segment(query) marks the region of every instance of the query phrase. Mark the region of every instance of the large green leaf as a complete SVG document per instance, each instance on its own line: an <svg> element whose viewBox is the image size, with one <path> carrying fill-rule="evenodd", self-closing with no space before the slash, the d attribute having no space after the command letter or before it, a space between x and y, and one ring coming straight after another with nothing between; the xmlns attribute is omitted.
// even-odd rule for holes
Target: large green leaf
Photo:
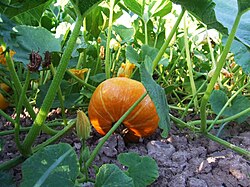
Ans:
<svg viewBox="0 0 250 187"><path fill-rule="evenodd" d="M12 18L19 15L37 8L37 7L41 6L45 4L47 5L51 3L53 1L51 0L32 0L34 1L26 0L21 0L23 1L17 0L12 0L10 5L9 2L8 4L6 0L6 3L0 3L0 11L7 16L7 17Z"/></svg>
<svg viewBox="0 0 250 187"><path fill-rule="evenodd" d="M238 11L238 9L237 0L230 0L224 1L218 0L214 0L215 4L216 2L215 11L217 21L224 25L228 30L230 32ZM242 15L239 26L237 30L236 35L237 39L249 47L250 47L250 18L249 20L250 15L250 11L249 11ZM250 2L248 1L248 9L250 6ZM247 8L244 4L244 9Z"/></svg>
<svg viewBox="0 0 250 187"><path fill-rule="evenodd" d="M250 4L249 0L237 0L238 2L239 11L244 13L245 12L249 10L250 8Z"/></svg>
<svg viewBox="0 0 250 187"><path fill-rule="evenodd" d="M223 33L227 33L227 29L219 22L217 21L214 8L215 8L215 3L211 0L170 0L173 2L182 6L198 19L207 24L208 28L214 28L218 30Z"/></svg>
<svg viewBox="0 0 250 187"><path fill-rule="evenodd" d="M170 127L169 107L167 103L166 96L164 91L153 79L147 70L146 71L145 65L143 62L140 67L141 80L147 91L150 97L154 103L160 120L158 126L163 130L162 135L162 136L167 138Z"/></svg>
<svg viewBox="0 0 250 187"><path fill-rule="evenodd" d="M42 16L47 7L54 1L52 0L50 0L30 10L28 10L14 17L13 20L18 23L23 25L27 25L38 26L40 24Z"/></svg>
<svg viewBox="0 0 250 187"><path fill-rule="evenodd" d="M0 15L0 36L2 36L4 40L4 42L9 43L12 41L12 30L13 28L16 24L6 17L5 15L1 14ZM0 44L1 46L1 42Z"/></svg>
<svg viewBox="0 0 250 187"><path fill-rule="evenodd" d="M148 156L140 156L136 153L122 153L118 155L118 159L121 164L128 167L127 174L129 177L133 178L134 183L136 187L144 187L149 185L153 183L159 176L157 162L156 164L155 160Z"/></svg>
<svg viewBox="0 0 250 187"><path fill-rule="evenodd" d="M42 186L59 186L70 187L74 186L77 177L79 173L79 163L77 159L77 156L73 148L69 144L63 143L59 143L61 144L51 145L44 148L39 151L26 160L22 165L22 169L23 179L21 186L25 187Z"/></svg>
<svg viewBox="0 0 250 187"><path fill-rule="evenodd" d="M44 28L40 27L36 27L21 25L15 27L16 33L16 38L13 38L12 42L8 43L8 44L16 53L14 56L14 60L22 62L25 64L29 64L29 54L33 51L39 51L39 53L42 57L45 51L53 52L57 52L61 51L60 40L54 37L54 35Z"/></svg>
<svg viewBox="0 0 250 187"><path fill-rule="evenodd" d="M250 108L250 100L246 97L241 95L237 95L232 101L229 107L228 105L222 114L222 116L227 117L234 115L246 109ZM218 114L224 106L228 100L228 98L226 94L223 91L219 90L214 90L211 95L210 98L211 107L216 114ZM250 114L246 114L237 119L236 121L240 123L244 121L248 116L249 118Z"/></svg>
<svg viewBox="0 0 250 187"><path fill-rule="evenodd" d="M100 167L96 177L95 186L96 187L112 187L117 186L132 187L134 186L133 179L125 174L122 170L119 169L119 167L113 164L105 164Z"/></svg>

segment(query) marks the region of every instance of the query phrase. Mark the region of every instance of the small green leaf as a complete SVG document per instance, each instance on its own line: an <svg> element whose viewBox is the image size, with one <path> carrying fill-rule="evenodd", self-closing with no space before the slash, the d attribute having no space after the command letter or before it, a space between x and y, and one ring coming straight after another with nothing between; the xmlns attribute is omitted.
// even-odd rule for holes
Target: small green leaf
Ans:
<svg viewBox="0 0 250 187"><path fill-rule="evenodd" d="M121 37L122 41L121 43L131 42L135 33L135 32L134 28L128 28L123 25L117 25L119 26L113 25L112 27L113 29L116 33L117 34Z"/></svg>
<svg viewBox="0 0 250 187"><path fill-rule="evenodd" d="M0 173L0 186L5 187L14 187L16 186L13 180L11 175L9 174L11 173L1 172Z"/></svg>
<svg viewBox="0 0 250 187"><path fill-rule="evenodd" d="M133 179L125 174L122 170L119 169L119 167L113 164L105 164L100 167L96 177L95 187L112 187L117 186L132 187L134 186L133 181Z"/></svg>
<svg viewBox="0 0 250 187"><path fill-rule="evenodd" d="M172 5L171 1L167 0L154 0L153 2L152 0L149 6L149 11L151 15L151 17L155 17L158 16L163 17L169 13L170 13L172 9Z"/></svg>
<svg viewBox="0 0 250 187"><path fill-rule="evenodd" d="M138 61L139 63L140 58L139 55L132 46L131 47L130 45L126 47L126 57L129 61L137 66L139 66Z"/></svg>
<svg viewBox="0 0 250 187"><path fill-rule="evenodd" d="M118 159L121 164L128 167L127 174L129 177L133 178L134 183L136 187L142 187L147 186L151 184L159 177L158 168L157 164L156 164L155 160L150 157L146 156L140 156L136 153L122 153L118 155Z"/></svg>
<svg viewBox="0 0 250 187"><path fill-rule="evenodd" d="M126 5L128 9L132 11L132 12L136 14L142 18L143 14L143 12L141 4L139 4L137 0L125 0L123 1L125 5Z"/></svg>
<svg viewBox="0 0 250 187"><path fill-rule="evenodd" d="M166 96L164 91L153 79L150 75L148 71L146 70L145 65L143 62L140 67L141 80L147 91L150 97L154 103L160 120L158 125L163 131L161 136L167 138L170 127L169 107L167 103Z"/></svg>
<svg viewBox="0 0 250 187"><path fill-rule="evenodd" d="M35 187L42 186L67 186L71 187L75 185L74 184L79 172L79 167L78 163L77 156L73 148L69 144L63 143L59 143L61 144L51 145L46 147L42 149L27 159L22 165L23 180L21 186L26 187L37 186Z"/></svg>
<svg viewBox="0 0 250 187"><path fill-rule="evenodd" d="M222 114L222 116L223 116L227 117L232 116L246 109L250 108L250 100L246 97L241 95L237 95L232 101L229 107L228 105ZM210 98L211 107L216 114L218 114L224 106L228 100L228 98L226 94L223 91L219 90L214 90L211 95ZM242 116L236 120L238 123L242 123L245 120L250 116L250 114L247 114Z"/></svg>

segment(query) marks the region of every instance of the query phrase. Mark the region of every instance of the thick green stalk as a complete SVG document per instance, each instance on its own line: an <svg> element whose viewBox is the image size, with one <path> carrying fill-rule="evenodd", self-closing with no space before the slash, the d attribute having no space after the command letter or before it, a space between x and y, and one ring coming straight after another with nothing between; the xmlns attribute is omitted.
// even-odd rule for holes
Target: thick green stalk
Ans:
<svg viewBox="0 0 250 187"><path fill-rule="evenodd" d="M110 0L110 9L109 20L108 31L106 44L105 61L105 67L106 79L110 78L111 77L110 72L111 65L110 58L110 48L109 44L110 46L111 35L113 20L113 12L115 1L116 0Z"/></svg>
<svg viewBox="0 0 250 187"><path fill-rule="evenodd" d="M212 78L202 99L201 104L200 110L201 114L200 113L201 121L201 131L202 133L206 133L207 132L206 115L206 107L210 96L216 82L225 63L225 60L229 51L235 35L239 24L240 22L241 14L237 14L237 15L232 28L231 33L230 33L224 49L219 60L217 64L216 69Z"/></svg>
<svg viewBox="0 0 250 187"><path fill-rule="evenodd" d="M188 69L189 78L192 92L192 95L194 99L194 107L196 112L198 109L198 101L196 96L195 98L196 93L197 93L195 84L193 76L193 71L192 64L190 56L189 43L188 38L187 34L188 36L188 30L186 24L186 14L184 17L184 40L186 52L186 58Z"/></svg>
<svg viewBox="0 0 250 187"><path fill-rule="evenodd" d="M63 54L58 67L57 72L52 81L46 96L38 114L31 129L26 137L24 141L23 146L27 151L27 155L31 153L31 147L34 141L38 135L50 109L52 105L54 99L56 95L56 90L58 90L63 77L65 72L67 68L68 62L70 61L71 55L73 51L75 43L79 33L83 21L83 17L82 15L78 15L74 29L68 41L68 43L66 48Z"/></svg>
<svg viewBox="0 0 250 187"><path fill-rule="evenodd" d="M169 44L172 39L172 38L176 32L177 28L178 27L181 20L185 12L185 11L183 8L177 20L176 21L176 22L171 31L165 42L162 46L156 57L153 62L153 70L155 69L161 59L167 48Z"/></svg>
<svg viewBox="0 0 250 187"><path fill-rule="evenodd" d="M20 116L22 108L24 98L30 82L30 71L28 71L27 74L24 86L21 92L21 95L18 103L16 108L17 118L16 116L14 127L15 125L15 142L17 147L21 154L23 154L23 148L21 144L19 135L20 131Z"/></svg>
<svg viewBox="0 0 250 187"><path fill-rule="evenodd" d="M113 133L125 119L134 109L142 100L146 97L147 93L145 93L129 108L123 115L112 127L108 132L101 140L95 148L90 156L90 157L86 163L85 166L87 169L91 164L102 147L103 145Z"/></svg>

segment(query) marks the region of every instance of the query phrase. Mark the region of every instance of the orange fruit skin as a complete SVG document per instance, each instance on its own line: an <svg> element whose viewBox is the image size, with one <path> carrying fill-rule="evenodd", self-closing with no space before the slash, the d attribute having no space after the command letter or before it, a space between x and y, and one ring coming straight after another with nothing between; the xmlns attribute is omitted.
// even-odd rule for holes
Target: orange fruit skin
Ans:
<svg viewBox="0 0 250 187"><path fill-rule="evenodd" d="M108 79L100 84L96 89L91 98L88 110L88 113L91 123L96 130L99 134L104 135L108 132L114 123L135 103L146 91L142 83L125 77L116 77L114 78ZM127 117L123 122L123 123L129 132L130 136L132 134L136 137L146 137L154 133L158 126L159 118L154 104L148 94Z"/></svg>
<svg viewBox="0 0 250 187"><path fill-rule="evenodd" d="M3 95L0 93L0 109L4 110L5 109L9 106L9 102L5 99ZM0 88L6 91L9 91L10 88L5 84L4 83L0 83Z"/></svg>

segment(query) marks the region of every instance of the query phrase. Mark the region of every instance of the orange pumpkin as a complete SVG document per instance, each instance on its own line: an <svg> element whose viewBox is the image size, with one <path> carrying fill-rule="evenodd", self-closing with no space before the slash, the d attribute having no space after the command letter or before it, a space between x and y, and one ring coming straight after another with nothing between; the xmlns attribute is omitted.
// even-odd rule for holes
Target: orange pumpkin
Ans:
<svg viewBox="0 0 250 187"><path fill-rule="evenodd" d="M5 109L9 106L9 102L5 99L3 95L0 93L0 109L4 110ZM2 83L0 83L0 87L2 90L9 91L10 89L6 84Z"/></svg>
<svg viewBox="0 0 250 187"><path fill-rule="evenodd" d="M108 132L114 123L142 96L146 91L142 83L125 77L116 77L107 80L103 82L98 86L93 94L89 104L88 113L91 123L96 130L99 134L104 135ZM158 125L159 119L154 104L148 95L147 95L127 117L123 122L124 125L127 129L131 140L134 137L140 138L141 137L146 137L154 133Z"/></svg>

